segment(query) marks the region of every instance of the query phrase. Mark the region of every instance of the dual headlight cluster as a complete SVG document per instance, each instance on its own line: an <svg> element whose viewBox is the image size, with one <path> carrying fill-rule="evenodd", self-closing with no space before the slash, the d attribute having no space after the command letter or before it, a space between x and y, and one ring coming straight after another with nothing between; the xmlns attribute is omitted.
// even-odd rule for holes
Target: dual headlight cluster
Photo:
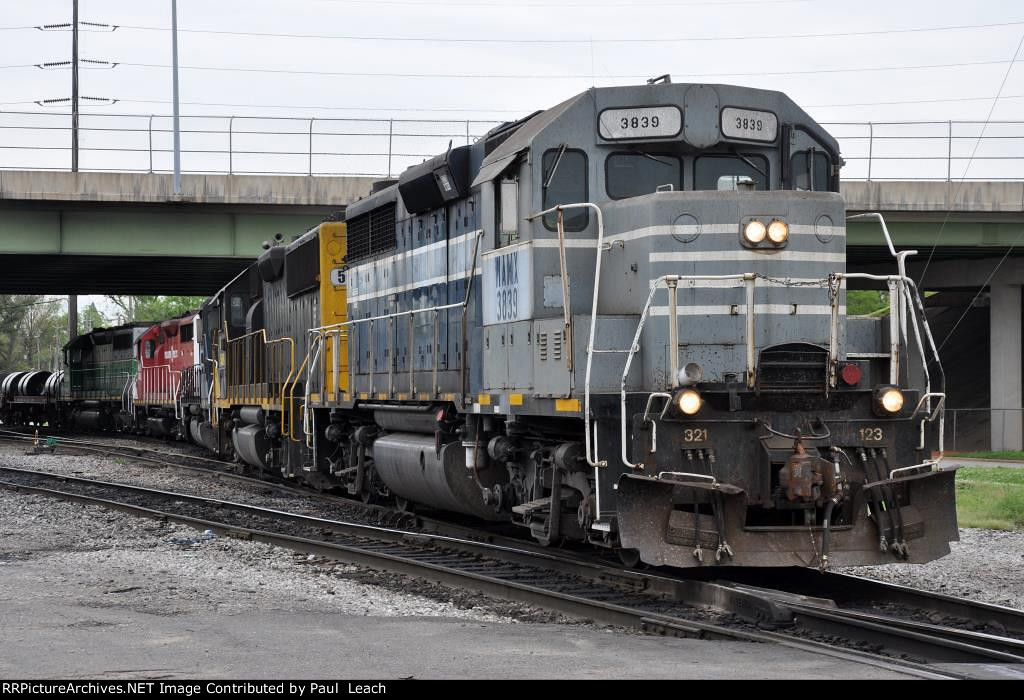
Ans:
<svg viewBox="0 0 1024 700"><path fill-rule="evenodd" d="M904 395L898 387L892 386L883 386L876 389L874 393L874 407L877 414L885 416L894 416L902 410L904 405ZM692 388L688 388L678 391L673 399L676 407L683 415L692 416L699 412L703 404L703 400L698 391Z"/></svg>
<svg viewBox="0 0 1024 700"><path fill-rule="evenodd" d="M790 233L788 224L784 220L777 218L773 219L767 224L762 220L754 218L747 221L742 227L742 237L745 244L752 247L757 247L767 242L774 246L779 247L785 245Z"/></svg>

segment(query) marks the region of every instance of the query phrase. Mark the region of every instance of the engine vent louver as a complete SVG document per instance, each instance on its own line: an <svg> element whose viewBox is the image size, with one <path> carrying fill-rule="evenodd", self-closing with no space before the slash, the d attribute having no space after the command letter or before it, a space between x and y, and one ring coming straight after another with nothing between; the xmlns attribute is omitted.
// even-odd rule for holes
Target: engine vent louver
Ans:
<svg viewBox="0 0 1024 700"><path fill-rule="evenodd" d="M798 343L770 347L761 351L757 369L757 392L762 393L782 393L819 391L825 392L828 355L824 348L815 345Z"/></svg>

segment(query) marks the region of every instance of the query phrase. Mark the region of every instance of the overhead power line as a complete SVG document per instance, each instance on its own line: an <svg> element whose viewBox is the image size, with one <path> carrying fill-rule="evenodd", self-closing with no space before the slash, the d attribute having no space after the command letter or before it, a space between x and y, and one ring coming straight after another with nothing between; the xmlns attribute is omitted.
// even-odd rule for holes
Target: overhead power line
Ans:
<svg viewBox="0 0 1024 700"><path fill-rule="evenodd" d="M992 103L985 121L975 143L956 190L953 195L951 202L956 203L968 173L1002 93L1012 71L1013 65L1024 46L1024 34L1022 34L1014 52L1012 61L1005 73ZM950 206L939 228L930 251L919 281L922 287L930 265L933 259L937 246L952 213L953 206ZM1007 257L1005 255L992 271L991 279ZM963 319L962 315L947 335L947 339Z"/></svg>
<svg viewBox="0 0 1024 700"><path fill-rule="evenodd" d="M188 29L179 28L179 33L186 33L267 38L278 38L350 41L457 44L567 44L666 43L771 40L785 40L856 37L897 34L923 33L1000 28L1024 25L1024 20L996 23L915 28L884 29L846 32L780 34L669 37L581 38L513 38L491 37L402 37L378 35L346 35L336 34L264 32L192 28ZM120 25L123 29L139 31L170 31L167 27L131 25Z"/></svg>
<svg viewBox="0 0 1024 700"><path fill-rule="evenodd" d="M688 7L742 5L763 5L800 4L815 2L820 0L696 0L677 2L666 0L638 0L629 3L629 7ZM356 5L386 5L408 7L453 7L457 8L480 7L495 8L495 3L482 1L456 2L433 0L426 2L418 2L407 0L312 0L316 2ZM556 2L524 2L514 3L504 2L498 7L503 8L600 8L621 10L624 6L620 3L607 3L585 2L576 3Z"/></svg>
<svg viewBox="0 0 1024 700"><path fill-rule="evenodd" d="M905 100L851 103L813 104L803 105L805 109L820 108L878 106L920 104L950 103L963 102L989 101L994 99L992 95L987 96L956 98L933 98ZM1003 100L1024 98L1024 95L1004 95L999 98Z"/></svg>
<svg viewBox="0 0 1024 700"><path fill-rule="evenodd" d="M644 79L655 72L628 74L509 74L427 73L337 71L219 66L179 66L184 70L193 70L263 74L308 75L342 77L473 79L591 79L595 78L610 79ZM694 78L782 76L825 74L860 73L999 65L1014 64L1022 59L891 66L879 66L773 71L696 73L671 72L675 77ZM151 69L170 69L170 64L160 64L121 62L115 65Z"/></svg>

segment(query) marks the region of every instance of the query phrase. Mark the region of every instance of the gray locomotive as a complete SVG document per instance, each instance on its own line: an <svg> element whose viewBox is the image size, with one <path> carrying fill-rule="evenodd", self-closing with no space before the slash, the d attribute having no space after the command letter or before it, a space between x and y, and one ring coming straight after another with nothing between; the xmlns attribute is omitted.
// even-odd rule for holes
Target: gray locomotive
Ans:
<svg viewBox="0 0 1024 700"><path fill-rule="evenodd" d="M165 368L175 395L150 396L144 374L122 378L103 415L148 402L160 409L162 432L193 440L256 469L406 508L431 508L520 525L542 543L584 542L615 550L628 562L675 566L829 566L929 560L945 555L957 534L953 472L939 468L945 398L942 372L918 291L888 237L883 219L877 217L894 259L891 276L846 272L846 212L838 191L841 160L836 140L782 93L724 85L674 84L666 80L642 86L594 88L417 165L349 207L343 221L329 221L291 241L269 241L260 259L208 300L187 327L196 365ZM845 302L848 281L888 289L890 308L886 318L847 318ZM0 418L35 415L51 393L6 380L0 392ZM124 350L144 366L168 355L134 336ZM172 343L174 323L147 330L155 343ZM153 420L112 423L145 427Z"/></svg>
<svg viewBox="0 0 1024 700"><path fill-rule="evenodd" d="M836 140L782 93L724 85L674 84L665 80L642 86L594 88L409 169L346 211L347 254L330 291L347 294L345 319L310 330L303 413L310 473L345 483L350 492L520 523L540 542L585 541L619 550L625 559L659 565L822 566L929 560L944 555L957 534L952 473L938 468L944 398L941 372L919 295L895 250L892 276L845 273L845 207L838 191L841 160ZM892 308L887 318L847 318L844 300L849 279L888 289Z"/></svg>

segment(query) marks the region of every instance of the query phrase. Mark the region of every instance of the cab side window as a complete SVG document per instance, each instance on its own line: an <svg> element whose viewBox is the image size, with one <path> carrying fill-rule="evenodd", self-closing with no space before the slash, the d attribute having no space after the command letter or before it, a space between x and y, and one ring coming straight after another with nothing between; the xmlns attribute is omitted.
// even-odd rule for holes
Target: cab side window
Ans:
<svg viewBox="0 0 1024 700"><path fill-rule="evenodd" d="M150 339L145 341L145 345L144 352L146 359L151 359L154 357L156 344L154 340Z"/></svg>
<svg viewBox="0 0 1024 700"><path fill-rule="evenodd" d="M794 189L806 191L829 191L829 184L831 164L827 153L814 149L795 152L791 159L791 170Z"/></svg>
<svg viewBox="0 0 1024 700"><path fill-rule="evenodd" d="M558 205L585 202L589 201L588 186L588 163L586 153L580 150L563 147L546 150L542 159L542 174L543 208L547 209ZM585 230L589 223L589 211L585 208L563 211L564 230L568 232L577 232ZM557 230L557 213L552 213L544 216L544 224L546 228L553 231Z"/></svg>
<svg viewBox="0 0 1024 700"><path fill-rule="evenodd" d="M237 327L244 326L245 324L245 312L243 298L239 295L232 295L230 298L230 325Z"/></svg>

